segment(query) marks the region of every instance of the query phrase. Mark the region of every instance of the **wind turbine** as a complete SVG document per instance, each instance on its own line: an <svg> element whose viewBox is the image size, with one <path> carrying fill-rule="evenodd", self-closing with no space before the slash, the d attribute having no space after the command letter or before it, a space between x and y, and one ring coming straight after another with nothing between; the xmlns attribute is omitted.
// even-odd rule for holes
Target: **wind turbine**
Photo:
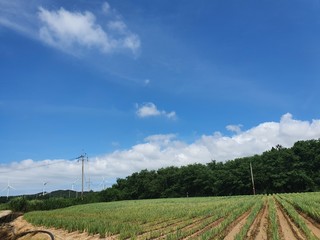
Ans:
<svg viewBox="0 0 320 240"><path fill-rule="evenodd" d="M102 177L102 183L101 181L100 186L102 186L102 190L105 190L105 177Z"/></svg>
<svg viewBox="0 0 320 240"><path fill-rule="evenodd" d="M71 186L71 190L74 191L74 187L75 183L79 180L77 179L79 178L75 179L76 180L72 182ZM71 197L71 193L69 189L69 199ZM76 193L76 198L77 196L77 191Z"/></svg>
<svg viewBox="0 0 320 240"><path fill-rule="evenodd" d="M45 194L45 186L49 183L47 182L43 182L43 187L42 196L46 195Z"/></svg>
<svg viewBox="0 0 320 240"><path fill-rule="evenodd" d="M79 180L77 178L76 180L72 182L71 186L71 190L74 191L74 187L75 183Z"/></svg>
<svg viewBox="0 0 320 240"><path fill-rule="evenodd" d="M10 185L9 180L8 179L8 183L7 187L2 190L3 191L7 190L7 200L8 200L10 193L10 189L17 190L15 188Z"/></svg>

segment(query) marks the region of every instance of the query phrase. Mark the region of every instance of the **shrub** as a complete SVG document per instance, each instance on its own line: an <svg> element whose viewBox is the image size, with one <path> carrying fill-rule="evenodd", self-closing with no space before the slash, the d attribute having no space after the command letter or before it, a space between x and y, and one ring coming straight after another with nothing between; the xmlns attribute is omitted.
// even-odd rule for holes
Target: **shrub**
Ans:
<svg viewBox="0 0 320 240"><path fill-rule="evenodd" d="M15 198L11 200L10 200L9 204L9 208L13 211L18 212L26 212L27 210L28 200L23 197L19 197Z"/></svg>

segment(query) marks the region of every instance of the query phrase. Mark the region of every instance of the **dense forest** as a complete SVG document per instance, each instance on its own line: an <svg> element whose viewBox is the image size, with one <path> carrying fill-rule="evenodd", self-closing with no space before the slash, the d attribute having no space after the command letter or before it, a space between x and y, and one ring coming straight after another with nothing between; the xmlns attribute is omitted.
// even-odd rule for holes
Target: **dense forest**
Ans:
<svg viewBox="0 0 320 240"><path fill-rule="evenodd" d="M297 141L292 148L285 148L279 145L260 155L256 155L223 162L212 161L206 164L192 164L187 166L177 167L168 167L157 170L144 170L135 173L123 179L117 179L117 182L111 187L101 192L102 200L107 201L156 198L206 196L239 195L252 194L253 192L250 170L250 162L253 170L255 186L255 190L257 194L316 191L320 190L320 138L319 140Z"/></svg>

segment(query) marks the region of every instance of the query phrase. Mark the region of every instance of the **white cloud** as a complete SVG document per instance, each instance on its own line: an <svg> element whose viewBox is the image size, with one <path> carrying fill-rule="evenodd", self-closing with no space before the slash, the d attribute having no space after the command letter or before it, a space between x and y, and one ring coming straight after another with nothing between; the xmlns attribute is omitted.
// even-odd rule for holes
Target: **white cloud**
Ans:
<svg viewBox="0 0 320 240"><path fill-rule="evenodd" d="M80 47L84 47L88 49L95 48L104 53L108 53L120 49L128 49L134 52L138 50L140 46L140 42L139 38L136 34L132 34L128 29L126 25L122 20L112 21L109 22L109 31L104 30L102 26L98 24L95 15L87 10L84 13L78 12L71 12L61 8L57 11L50 11L41 7L40 6L38 16L42 23L42 26L39 31L40 39L50 45L66 51L72 51ZM107 5L102 5L105 12Z"/></svg>
<svg viewBox="0 0 320 240"><path fill-rule="evenodd" d="M142 118L158 116L164 116L170 119L174 119L176 118L176 114L174 111L168 112L167 112L163 110L158 110L155 104L150 102L148 103L144 103L142 106L136 105L137 108L136 115Z"/></svg>
<svg viewBox="0 0 320 240"><path fill-rule="evenodd" d="M241 129L242 125L240 124L238 125L228 125L227 124L226 129L237 134L241 133Z"/></svg>
<svg viewBox="0 0 320 240"><path fill-rule="evenodd" d="M75 44L81 45L87 47L96 47L100 49L104 52L108 52L115 47L115 43L113 43L111 39L109 39L107 35L100 26L95 23L96 20L94 15L90 12L86 12L83 14L78 12L74 13L67 11L62 8L57 11L49 11L43 8L39 8L39 18L44 24L40 30L40 38L49 44L63 49L72 47Z"/></svg>
<svg viewBox="0 0 320 240"><path fill-rule="evenodd" d="M34 5L28 1L14 0L6 1L8 0L0 0L0 27L3 26L9 29L11 29L30 38L36 39L37 30L35 30L36 26L36 18L33 13L35 10Z"/></svg>
<svg viewBox="0 0 320 240"><path fill-rule="evenodd" d="M190 144L178 139L176 134L163 134L153 135L145 138L143 143L137 144L128 149L115 151L101 156L91 157L85 167L87 179L90 176L94 190L100 190L99 185L103 176L106 177L110 184L118 177L124 177L129 175L134 172L144 169L156 169L168 166L179 166L194 163L207 163L214 159L219 161L223 161L232 159L261 153L279 144L285 147L291 147L296 141L301 140L316 139L320 138L320 120L304 121L293 119L289 113L282 116L279 122L265 122L230 137L217 132L211 135L204 135ZM0 189L5 188L8 179L10 180L10 184L17 189L11 193L32 192L41 191L43 181L48 181L47 190L62 189L70 188L74 179L81 177L81 164L75 161L59 160L46 160L38 162L31 160L25 160L17 163L0 165L0 173L2 177L0 180ZM79 190L80 188L79 182L75 188ZM156 108L152 108L154 113ZM7 193L2 192L3 196ZM48 166L43 167L44 164Z"/></svg>
<svg viewBox="0 0 320 240"><path fill-rule="evenodd" d="M111 8L108 2L104 2L102 5L102 10L105 14L109 14L111 10Z"/></svg>
<svg viewBox="0 0 320 240"><path fill-rule="evenodd" d="M117 31L121 33L125 32L127 30L127 26L126 25L123 21L117 20L115 21L110 21L108 24L108 28L114 31Z"/></svg>
<svg viewBox="0 0 320 240"><path fill-rule="evenodd" d="M78 11L69 11L62 7L57 10L50 10L44 6L40 7L45 2L38 0L30 2L19 0L9 0L11 1L0 0L0 25L8 28L25 35L30 38L41 41L51 46L59 49L69 54L78 55L82 54L86 51L90 51L94 50L104 54L108 54L112 52L131 51L134 55L139 51L141 44L139 36L130 30L120 14L105 1L101 6L101 10L104 14L98 14L99 11L93 12L88 10Z"/></svg>

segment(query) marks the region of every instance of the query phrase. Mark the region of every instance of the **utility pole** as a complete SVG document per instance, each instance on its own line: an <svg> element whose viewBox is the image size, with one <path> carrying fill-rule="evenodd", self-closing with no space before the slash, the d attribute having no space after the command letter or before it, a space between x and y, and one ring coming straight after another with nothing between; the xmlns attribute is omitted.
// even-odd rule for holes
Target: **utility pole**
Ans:
<svg viewBox="0 0 320 240"><path fill-rule="evenodd" d="M252 165L250 161L250 167L251 177L252 183L253 195L255 195L255 187L253 174Z"/></svg>
<svg viewBox="0 0 320 240"><path fill-rule="evenodd" d="M77 158L75 159L79 159L77 160L82 162L82 186L81 197L83 200L84 185L84 162L86 157L88 162L88 157L86 153L85 153L81 155Z"/></svg>

